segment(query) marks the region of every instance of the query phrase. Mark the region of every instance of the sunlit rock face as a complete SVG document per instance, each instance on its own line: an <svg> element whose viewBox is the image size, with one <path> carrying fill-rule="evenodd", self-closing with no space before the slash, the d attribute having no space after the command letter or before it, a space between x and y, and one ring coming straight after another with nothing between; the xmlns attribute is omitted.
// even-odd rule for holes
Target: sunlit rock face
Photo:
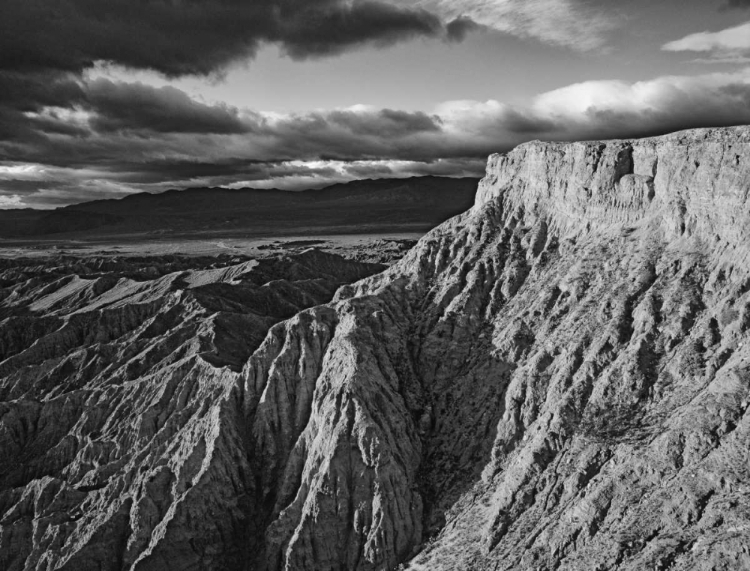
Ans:
<svg viewBox="0 0 750 571"><path fill-rule="evenodd" d="M11 569L155 569L324 570L446 569L541 570L750 569L750 283L750 128L692 131L655 139L569 144L530 143L490 160L473 209L431 231L398 263L381 273L341 288L324 306L312 282L293 281L304 295L252 276L258 268L216 269L222 277L155 277L147 288L117 299L122 278L82 285L74 277L54 287L37 282L3 290L0 446L8 459L0 475L0 567ZM290 319L271 325L283 312L236 309L249 303L235 289L249 286L283 295ZM352 267L337 286L378 270ZM260 314L278 316L257 325Z"/></svg>

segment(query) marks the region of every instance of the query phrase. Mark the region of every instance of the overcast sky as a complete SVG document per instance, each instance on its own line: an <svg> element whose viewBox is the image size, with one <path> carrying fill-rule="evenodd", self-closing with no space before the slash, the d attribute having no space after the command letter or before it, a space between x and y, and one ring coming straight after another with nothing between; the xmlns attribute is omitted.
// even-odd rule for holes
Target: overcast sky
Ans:
<svg viewBox="0 0 750 571"><path fill-rule="evenodd" d="M252 0L1 0L0 5L0 208L27 207L44 208L137 192L197 186L307 188L350 179L428 174L481 176L487 155L532 139L565 140L650 136L685 128L750 123L750 0Z"/></svg>

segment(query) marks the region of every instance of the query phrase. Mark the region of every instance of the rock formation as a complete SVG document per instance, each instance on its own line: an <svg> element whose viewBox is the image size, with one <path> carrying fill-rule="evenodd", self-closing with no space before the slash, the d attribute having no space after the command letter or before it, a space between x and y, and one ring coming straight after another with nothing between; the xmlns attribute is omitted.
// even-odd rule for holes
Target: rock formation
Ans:
<svg viewBox="0 0 750 571"><path fill-rule="evenodd" d="M10 569L156 569L319 570L453 569L536 570L750 569L750 127L685 132L655 139L565 144L531 143L490 159L473 208L430 232L400 262L381 273L339 289L331 303L310 307L272 326L255 301L251 312L236 288L266 289L284 298L290 313L315 304L315 283L305 282L304 295L273 281L271 269L246 265L168 274L138 286L121 277L63 277L51 284L38 275L2 293L0 447L6 460L0 469L0 567ZM288 269L295 284L310 278ZM254 333L270 326L262 342Z"/></svg>
<svg viewBox="0 0 750 571"><path fill-rule="evenodd" d="M225 430L236 374L273 325L305 308L327 302L341 285L380 271L386 266L354 262L310 249L302 253L255 261L233 258L83 259L72 257L4 261L0 274L0 512L0 569L117 569L148 566L149 554L156 550L154 568L160 568L158 546L170 544L170 568L238 566L243 556L239 521L247 519L244 510L250 500L239 491L247 482L230 480L220 462L245 462L240 428Z"/></svg>

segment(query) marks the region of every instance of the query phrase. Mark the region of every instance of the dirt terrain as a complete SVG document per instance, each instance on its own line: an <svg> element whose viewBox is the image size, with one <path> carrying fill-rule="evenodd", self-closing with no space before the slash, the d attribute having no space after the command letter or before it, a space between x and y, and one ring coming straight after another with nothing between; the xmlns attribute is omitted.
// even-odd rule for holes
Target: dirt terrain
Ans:
<svg viewBox="0 0 750 571"><path fill-rule="evenodd" d="M56 239L0 240L0 259L35 258L45 258L62 256L111 258L179 256L188 257L223 256L246 258L262 258L292 252L299 252L311 248L362 261L390 264L401 258L424 234L416 232L377 234L341 234L306 236L302 235L267 238L228 237L200 238L163 238L159 240L134 240L130 242L107 240L62 240Z"/></svg>

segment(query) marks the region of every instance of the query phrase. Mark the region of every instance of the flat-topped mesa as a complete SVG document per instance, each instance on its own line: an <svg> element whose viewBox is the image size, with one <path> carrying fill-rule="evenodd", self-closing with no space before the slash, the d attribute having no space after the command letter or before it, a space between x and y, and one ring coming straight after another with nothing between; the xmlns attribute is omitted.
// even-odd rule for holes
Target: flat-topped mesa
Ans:
<svg viewBox="0 0 750 571"><path fill-rule="evenodd" d="M480 183L474 208L478 209L487 202L501 200L506 213L521 213L526 223L532 223L539 217L545 217L550 227L564 233L579 233L618 224L630 225L644 220L657 221L668 237L691 236L737 244L750 239L750 126L716 129L700 129L640 140L618 140L603 142L555 143L533 142L521 145L506 155L490 155L485 176Z"/></svg>

